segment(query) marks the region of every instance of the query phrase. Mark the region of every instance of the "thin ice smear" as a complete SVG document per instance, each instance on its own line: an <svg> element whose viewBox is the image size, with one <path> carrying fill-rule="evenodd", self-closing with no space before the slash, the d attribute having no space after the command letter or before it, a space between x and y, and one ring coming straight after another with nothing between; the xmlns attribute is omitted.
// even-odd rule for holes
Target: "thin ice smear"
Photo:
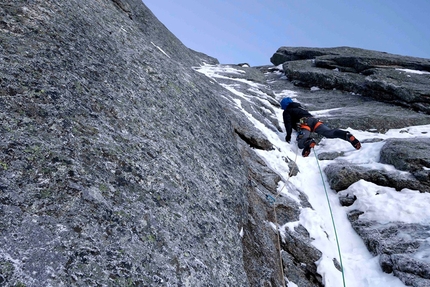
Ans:
<svg viewBox="0 0 430 287"><path fill-rule="evenodd" d="M289 179L289 183L284 187L284 182L278 184L278 191L282 190L282 195L295 199L299 202L298 194L290 191L288 184L292 184L307 195L313 208L302 208L299 222L283 223L283 228L293 228L299 224L303 225L314 239L313 245L321 251L323 255L316 264L326 286L343 286L342 275L334 266L333 258L339 259L335 234L325 192L326 187L338 236L343 264L346 284L349 287L371 287L380 286L401 287L405 286L399 279L391 274L384 273L379 266L378 257L370 254L363 241L353 229L347 217L347 213L354 207L365 212L367 218L381 222L394 221L402 221L408 223L430 220L430 194L406 189L398 192L386 187L382 187L362 180L352 185L346 192L357 194L360 199L350 207L342 207L339 202L338 194L330 188L324 174L321 176L315 156L312 152L308 158L297 157L297 164L300 171L307 171ZM285 155L293 160L298 152L294 138L289 145L284 141L285 133L280 134L269 129L241 107L237 100L237 107L271 142L276 149L270 151L256 150L257 154L264 160L271 169L282 177L283 181L287 181L289 168L284 160ZM345 153L344 159L352 163L365 165L388 170L394 167L378 163L380 150L383 143L365 143L360 150L356 151L348 142L336 139L323 139L315 149L316 153L336 151L341 151ZM382 139L395 138L400 138L430 137L430 125L391 130L384 134L379 134L349 129L359 140L364 140L377 137ZM225 68L218 66L204 66L198 70L210 77L223 77L216 73L227 69L231 73L235 73L231 67ZM244 99L253 97L235 90L235 84L223 85L229 90ZM286 96L295 97L295 91L284 90L276 95L278 100ZM277 108L275 116L282 125L282 110ZM430 252L424 251L415 255L427 258ZM322 169L333 161L325 161L320 163ZM287 286L296 287L296 283L290 281ZM328 112L321 110L314 113L320 115ZM251 87L255 87L255 83L248 81ZM247 80L237 79L242 83Z"/></svg>

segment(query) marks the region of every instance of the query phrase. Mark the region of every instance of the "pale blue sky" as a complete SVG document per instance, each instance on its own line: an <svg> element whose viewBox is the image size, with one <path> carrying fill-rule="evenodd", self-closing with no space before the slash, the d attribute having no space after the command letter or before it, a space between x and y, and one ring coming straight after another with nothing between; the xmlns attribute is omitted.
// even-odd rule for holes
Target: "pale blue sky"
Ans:
<svg viewBox="0 0 430 287"><path fill-rule="evenodd" d="M249 63L251 66L270 65L270 58L280 46L325 47L347 46L417 57L430 58L430 0L285 0L143 0L143 2L168 29L188 47L216 58L223 64Z"/></svg>

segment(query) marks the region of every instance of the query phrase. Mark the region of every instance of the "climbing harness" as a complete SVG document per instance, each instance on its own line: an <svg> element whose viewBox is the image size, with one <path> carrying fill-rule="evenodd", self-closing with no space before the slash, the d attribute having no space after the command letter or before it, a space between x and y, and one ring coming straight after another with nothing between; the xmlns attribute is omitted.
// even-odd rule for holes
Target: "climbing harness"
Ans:
<svg viewBox="0 0 430 287"><path fill-rule="evenodd" d="M335 223L331 207L329 199L328 194L326 187L321 169L317 155L314 149L314 152L317 163L321 177L328 205L332 221L333 229L334 229L335 237L337 245L338 253L340 262L341 273L342 271L343 286L346 287L344 272L340 247Z"/></svg>
<svg viewBox="0 0 430 287"><path fill-rule="evenodd" d="M307 123L307 122L309 118L307 117L303 117L299 119L298 127L301 129L305 129L309 131L310 132L314 132L319 126L323 124L323 122L317 119L316 119L317 121L312 130L311 128Z"/></svg>

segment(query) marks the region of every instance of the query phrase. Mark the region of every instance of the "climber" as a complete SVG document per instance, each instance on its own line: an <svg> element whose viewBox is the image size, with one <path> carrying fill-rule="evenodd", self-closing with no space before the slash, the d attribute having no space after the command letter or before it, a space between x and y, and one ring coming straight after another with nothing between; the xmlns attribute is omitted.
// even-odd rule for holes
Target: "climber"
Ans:
<svg viewBox="0 0 430 287"><path fill-rule="evenodd" d="M338 138L350 142L355 149L359 150L361 147L361 143L352 134L347 131L336 129L331 129L315 118L298 103L294 102L291 98L287 97L282 99L280 103L281 107L284 111L283 114L283 118L286 131L286 136L285 140L290 144L292 131L293 127L298 132L297 141L299 148L303 149L302 153L303 157L307 157L310 153L311 150L316 144L315 140L310 137L312 131L327 138Z"/></svg>

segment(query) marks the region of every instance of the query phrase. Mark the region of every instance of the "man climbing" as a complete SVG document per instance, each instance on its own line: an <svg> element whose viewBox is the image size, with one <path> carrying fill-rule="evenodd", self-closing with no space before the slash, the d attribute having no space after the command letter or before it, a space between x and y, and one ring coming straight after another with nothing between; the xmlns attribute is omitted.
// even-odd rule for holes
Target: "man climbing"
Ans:
<svg viewBox="0 0 430 287"><path fill-rule="evenodd" d="M303 157L309 156L311 150L316 144L313 138L310 137L312 131L327 138L338 138L350 142L356 150L361 149L361 143L352 134L347 131L336 129L331 129L315 118L298 103L294 102L291 98L287 97L282 99L280 103L281 107L284 110L283 114L283 118L286 131L286 136L285 140L289 143L291 140L292 129L294 128L298 133L297 140L299 148L303 149L302 153Z"/></svg>

